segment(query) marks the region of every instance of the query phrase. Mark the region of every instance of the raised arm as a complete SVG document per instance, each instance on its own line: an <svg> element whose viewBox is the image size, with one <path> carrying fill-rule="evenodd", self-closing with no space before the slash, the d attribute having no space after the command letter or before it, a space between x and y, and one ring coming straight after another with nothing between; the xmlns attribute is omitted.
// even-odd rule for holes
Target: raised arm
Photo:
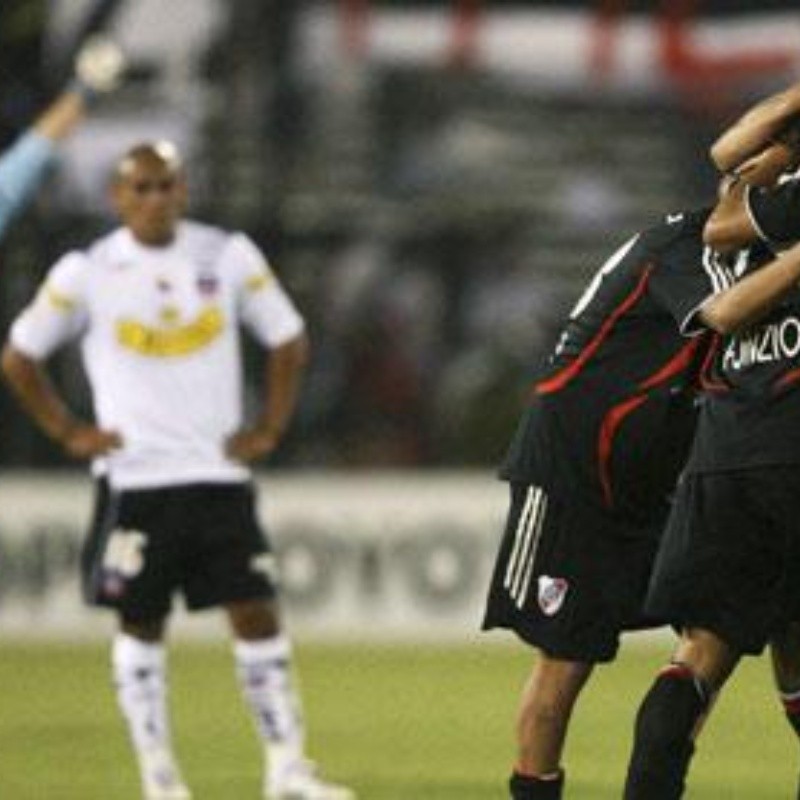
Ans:
<svg viewBox="0 0 800 800"><path fill-rule="evenodd" d="M56 143L70 135L84 117L90 104L97 96L111 91L117 87L124 69L126 60L118 46L106 37L97 36L88 39L78 52L75 62L73 78L64 90L49 107L45 109L33 124L32 131L41 137Z"/></svg>
<svg viewBox="0 0 800 800"><path fill-rule="evenodd" d="M763 231L758 229L748 207L747 194L750 187L773 187L780 176L796 165L798 155L796 147L783 143L775 143L747 159L738 166L735 176L724 176L720 184L718 201L704 228L704 242L720 253L725 253L740 249L763 237Z"/></svg>
<svg viewBox="0 0 800 800"><path fill-rule="evenodd" d="M800 82L781 92L775 94L756 104L721 135L712 146L710 152L712 160L721 172L729 172L734 170L745 160L762 149L779 134L795 115L800 114Z"/></svg>
<svg viewBox="0 0 800 800"><path fill-rule="evenodd" d="M73 132L84 118L90 101L95 95L115 88L124 65L124 59L116 46L109 42L95 40L87 43L78 54L74 78L67 87L40 115L33 124L0 158L0 238L12 219L23 209L42 182L55 156L57 144Z"/></svg>
<svg viewBox="0 0 800 800"><path fill-rule="evenodd" d="M700 318L709 328L725 335L734 333L755 323L773 308L785 296L791 291L796 289L800 280L800 244L796 244L768 264L744 278L726 290L708 300L699 311Z"/></svg>

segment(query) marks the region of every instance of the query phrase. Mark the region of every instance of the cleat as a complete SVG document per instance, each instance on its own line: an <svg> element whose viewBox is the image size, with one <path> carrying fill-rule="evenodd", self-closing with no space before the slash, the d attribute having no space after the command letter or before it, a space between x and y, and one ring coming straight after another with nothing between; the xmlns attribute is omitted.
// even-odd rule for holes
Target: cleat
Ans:
<svg viewBox="0 0 800 800"><path fill-rule="evenodd" d="M317 775L313 764L305 761L286 774L281 775L279 780L270 780L265 793L265 800L356 800L356 794L350 789L343 786L325 781Z"/></svg>
<svg viewBox="0 0 800 800"><path fill-rule="evenodd" d="M150 787L145 790L144 800L192 800L192 796L190 791L187 786L181 784L168 787Z"/></svg>
<svg viewBox="0 0 800 800"><path fill-rule="evenodd" d="M142 766L143 796L145 800L192 800L191 792L184 782L180 772L174 760L168 753L158 753L147 756Z"/></svg>

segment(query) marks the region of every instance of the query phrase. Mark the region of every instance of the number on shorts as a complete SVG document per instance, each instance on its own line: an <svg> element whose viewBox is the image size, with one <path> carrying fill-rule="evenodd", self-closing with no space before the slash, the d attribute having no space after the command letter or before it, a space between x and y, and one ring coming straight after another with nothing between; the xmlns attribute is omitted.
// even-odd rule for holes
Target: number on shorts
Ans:
<svg viewBox="0 0 800 800"><path fill-rule="evenodd" d="M144 549L147 543L147 536L142 532L133 530L117 529L110 536L103 557L103 567L108 570L116 572L128 578L138 575L144 567Z"/></svg>

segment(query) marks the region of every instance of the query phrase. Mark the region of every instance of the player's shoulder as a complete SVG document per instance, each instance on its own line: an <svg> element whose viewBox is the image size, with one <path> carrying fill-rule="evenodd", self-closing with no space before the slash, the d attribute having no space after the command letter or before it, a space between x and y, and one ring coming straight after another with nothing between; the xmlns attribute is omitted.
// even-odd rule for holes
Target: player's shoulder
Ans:
<svg viewBox="0 0 800 800"><path fill-rule="evenodd" d="M185 242L194 247L207 248L213 251L219 251L227 245L235 233L219 226L188 219L180 222L180 236Z"/></svg>
<svg viewBox="0 0 800 800"><path fill-rule="evenodd" d="M119 258L126 247L126 243L129 237L125 229L121 227L118 227L96 239L85 248L81 253L88 264L97 264L101 265Z"/></svg>
<svg viewBox="0 0 800 800"><path fill-rule="evenodd" d="M70 250L63 254L55 261L50 270L50 274L72 274L70 273L85 271L90 268L90 260L86 251L78 250Z"/></svg>
<svg viewBox="0 0 800 800"><path fill-rule="evenodd" d="M642 244L646 246L656 254L667 252L674 247L692 246L702 248L703 240L703 229L711 211L710 207L700 209L682 210L668 213L655 225L642 232Z"/></svg>
<svg viewBox="0 0 800 800"><path fill-rule="evenodd" d="M71 250L60 256L50 268L44 280L44 284L49 287L49 291L71 297L82 294L91 281L91 276L93 272L91 261L88 257L86 251L76 250Z"/></svg>
<svg viewBox="0 0 800 800"><path fill-rule="evenodd" d="M237 243L242 237L241 233L213 225L192 220L183 220L180 226L179 236L182 248L187 251L191 258L206 269L224 270L224 265L231 260L231 254L235 252Z"/></svg>

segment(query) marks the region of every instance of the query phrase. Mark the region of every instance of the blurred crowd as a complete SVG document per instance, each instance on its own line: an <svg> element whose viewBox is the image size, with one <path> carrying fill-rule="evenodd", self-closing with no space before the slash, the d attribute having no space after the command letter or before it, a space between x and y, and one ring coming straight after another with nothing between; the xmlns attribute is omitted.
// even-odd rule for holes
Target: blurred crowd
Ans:
<svg viewBox="0 0 800 800"><path fill-rule="evenodd" d="M621 235L660 214L710 198L714 181L702 154L719 121L671 92L639 92L619 98L584 87L546 86L493 73L466 58L360 64L350 45L328 69L319 70L321 31L338 3L256 4L242 0L184 0L168 5L144 0L121 5L121 42L131 60L127 84L95 114L65 149L60 168L34 210L23 218L2 248L4 280L0 286L0 317L4 328L56 256L110 225L103 206L106 168L133 139L172 138L189 154L196 217L246 230L261 245L309 320L313 355L299 415L292 434L275 461L278 465L412 466L497 465L523 405L533 371L555 339L554 325L571 305L578 289ZM0 9L0 135L6 144L24 127L50 92L57 66L69 55L70 37L92 1L7 0ZM63 463L3 395L0 403L9 433L0 443L0 462L7 465ZM82 387L76 356L70 353L58 366L59 380Z"/></svg>

